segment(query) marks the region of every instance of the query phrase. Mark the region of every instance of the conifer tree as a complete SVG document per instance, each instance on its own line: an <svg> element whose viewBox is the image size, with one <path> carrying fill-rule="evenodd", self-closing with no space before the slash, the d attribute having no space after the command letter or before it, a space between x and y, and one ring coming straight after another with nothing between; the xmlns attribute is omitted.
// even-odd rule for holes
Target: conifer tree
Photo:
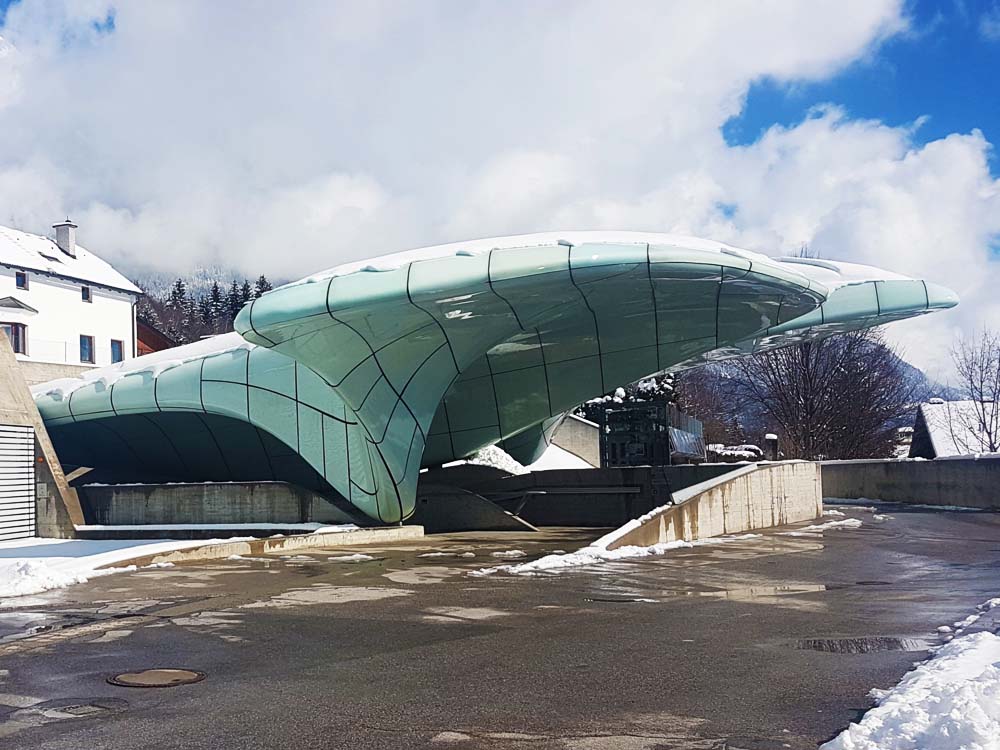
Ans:
<svg viewBox="0 0 1000 750"><path fill-rule="evenodd" d="M234 278L226 295L225 304L230 325L243 305L241 298L240 286Z"/></svg>
<svg viewBox="0 0 1000 750"><path fill-rule="evenodd" d="M274 288L262 273L255 283L254 288L254 298L258 298L266 292Z"/></svg>

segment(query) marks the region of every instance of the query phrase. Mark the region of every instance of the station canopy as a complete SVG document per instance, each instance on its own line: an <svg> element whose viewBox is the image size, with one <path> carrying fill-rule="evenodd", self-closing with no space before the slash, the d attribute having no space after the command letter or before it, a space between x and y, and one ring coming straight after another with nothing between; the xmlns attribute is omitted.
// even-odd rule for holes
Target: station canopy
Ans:
<svg viewBox="0 0 1000 750"><path fill-rule="evenodd" d="M808 258L773 258L712 241L671 235L622 232L560 232L470 241L404 252L336 267L269 292L245 306L235 321L237 331L34 387L36 402L64 463L95 467L116 481L285 481L316 490L347 512L368 522L397 523L413 514L419 469L466 457L496 443L524 464L536 458L565 414L580 403L647 376L881 324L955 306L956 294L938 285L870 267Z"/></svg>

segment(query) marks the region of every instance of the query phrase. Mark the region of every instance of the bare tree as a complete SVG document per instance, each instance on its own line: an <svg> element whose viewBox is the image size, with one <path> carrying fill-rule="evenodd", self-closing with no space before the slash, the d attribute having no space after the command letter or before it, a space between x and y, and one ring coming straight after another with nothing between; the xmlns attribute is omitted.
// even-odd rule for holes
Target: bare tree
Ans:
<svg viewBox="0 0 1000 750"><path fill-rule="evenodd" d="M730 445L743 443L745 439L738 400L733 398L732 378L728 377L726 365L709 364L681 372L676 378L677 403L684 411L702 421L706 444L718 443Z"/></svg>
<svg viewBox="0 0 1000 750"><path fill-rule="evenodd" d="M914 387L906 375L906 365L877 330L863 330L804 343L743 358L734 363L736 392L745 404L759 409L774 426L786 457L805 459L891 457L896 444L896 426L913 405Z"/></svg>
<svg viewBox="0 0 1000 750"><path fill-rule="evenodd" d="M953 441L958 451L968 453L997 452L1000 447L1000 366L1000 337L996 332L985 329L976 337L960 339L951 352L961 390L969 400L958 404L946 403L946 409L948 426Z"/></svg>

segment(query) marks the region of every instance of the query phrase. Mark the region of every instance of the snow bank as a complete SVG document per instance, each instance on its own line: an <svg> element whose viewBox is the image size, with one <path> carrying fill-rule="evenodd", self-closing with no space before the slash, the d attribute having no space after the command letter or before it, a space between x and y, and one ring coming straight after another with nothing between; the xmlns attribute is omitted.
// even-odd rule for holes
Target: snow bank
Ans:
<svg viewBox="0 0 1000 750"><path fill-rule="evenodd" d="M135 570L135 566L111 567L135 558L219 542L245 540L250 537L208 540L84 540L41 538L32 538L0 542L0 599L23 596L84 582L94 577Z"/></svg>
<svg viewBox="0 0 1000 750"><path fill-rule="evenodd" d="M1000 750L1000 637L988 632L978 632L954 640L941 647L933 658L918 665L895 687L887 691L871 691L879 704L867 712L859 723L852 724L836 738L822 746L820 750Z"/></svg>
<svg viewBox="0 0 1000 750"><path fill-rule="evenodd" d="M481 577L500 573L512 575L533 575L567 568L599 564L604 562L646 557L663 554L672 549L687 548L742 540L759 537L759 534L745 534L733 536L716 537L693 541L676 541L643 547L637 546L626 546L613 550L609 550L601 544L604 538L595 542L589 546L572 553L550 554L536 560L514 565L501 565L470 572L471 576Z"/></svg>

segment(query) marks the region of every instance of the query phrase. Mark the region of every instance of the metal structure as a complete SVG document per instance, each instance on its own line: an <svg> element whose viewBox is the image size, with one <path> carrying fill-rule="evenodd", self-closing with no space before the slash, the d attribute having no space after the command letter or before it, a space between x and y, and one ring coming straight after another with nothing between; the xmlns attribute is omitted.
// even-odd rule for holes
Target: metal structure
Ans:
<svg viewBox="0 0 1000 750"><path fill-rule="evenodd" d="M637 466L657 466L704 461L706 456L702 422L679 411L676 405L663 402L641 402L617 405L603 410L600 434L601 467L606 468Z"/></svg>
<svg viewBox="0 0 1000 750"><path fill-rule="evenodd" d="M269 292L245 307L236 320L237 332L35 387L36 401L64 462L102 468L121 480L212 481L278 479L315 489L346 509L380 523L400 522L413 512L419 470L498 444L524 464L538 456L565 413L581 402L648 375L918 315L956 304L955 294L941 287L870 268L806 259L775 259L713 242L667 235L618 232L570 232L473 241L402 253L339 267Z"/></svg>

